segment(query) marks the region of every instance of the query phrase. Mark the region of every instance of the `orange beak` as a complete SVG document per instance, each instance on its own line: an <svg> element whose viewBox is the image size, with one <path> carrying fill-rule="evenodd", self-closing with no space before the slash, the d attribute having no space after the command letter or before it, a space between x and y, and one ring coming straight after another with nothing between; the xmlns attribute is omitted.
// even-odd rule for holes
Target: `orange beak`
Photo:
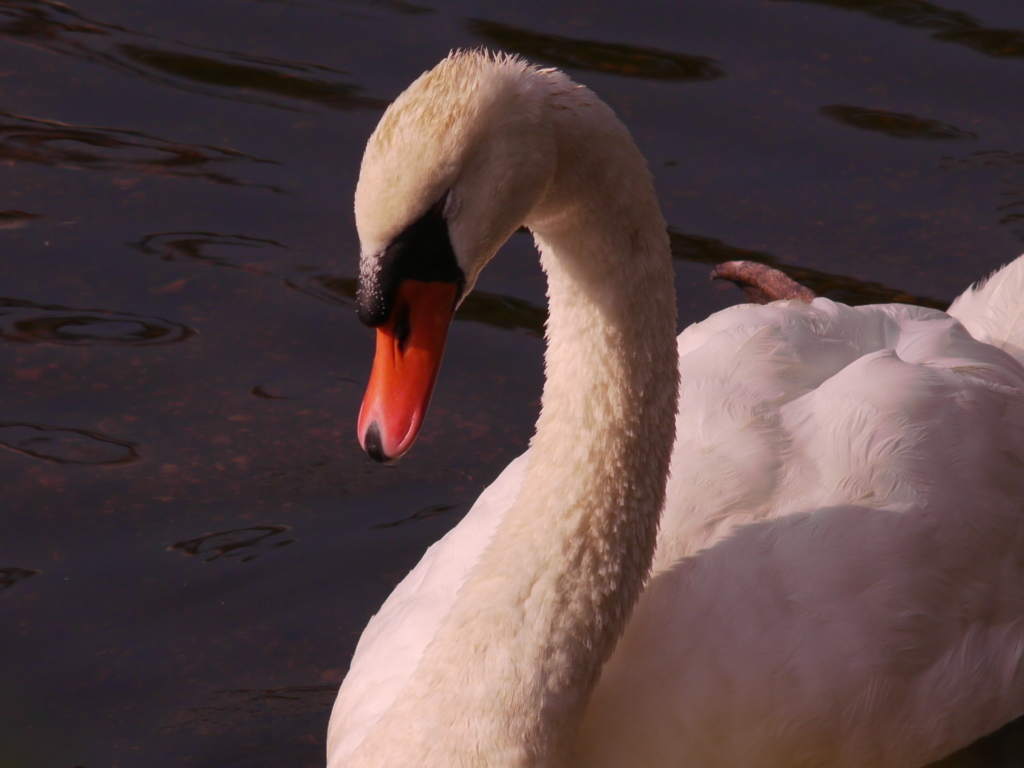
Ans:
<svg viewBox="0 0 1024 768"><path fill-rule="evenodd" d="M406 279L398 287L391 316L377 331L376 353L368 385L360 411L357 430L360 444L372 459L383 462L398 459L410 448L418 433L428 406L442 359L448 331L458 294L458 285L446 282L424 282Z"/></svg>

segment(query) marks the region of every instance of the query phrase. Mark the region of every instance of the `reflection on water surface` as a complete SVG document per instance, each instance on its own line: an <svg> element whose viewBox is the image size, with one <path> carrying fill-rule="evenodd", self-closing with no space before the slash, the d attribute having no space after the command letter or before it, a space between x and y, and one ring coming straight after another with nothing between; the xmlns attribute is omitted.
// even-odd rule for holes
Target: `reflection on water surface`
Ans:
<svg viewBox="0 0 1024 768"><path fill-rule="evenodd" d="M412 523L444 515L460 508L460 505L452 504L438 504L417 511L408 517L390 522L378 524L372 527L375 529L380 529L389 528Z"/></svg>
<svg viewBox="0 0 1024 768"><path fill-rule="evenodd" d="M50 305L42 305L26 301L0 297L0 338L11 342L69 345L128 345L135 346L176 343L188 339L196 331L184 325L154 317L146 317L103 310L89 310Z"/></svg>
<svg viewBox="0 0 1024 768"><path fill-rule="evenodd" d="M1024 31L986 27L978 20L964 12L948 9L923 0L782 0L786 2L798 2L811 3L864 13L876 18L905 26L936 31L931 34L932 39L959 44L989 56L1000 58L1009 57L1024 58Z"/></svg>
<svg viewBox="0 0 1024 768"><path fill-rule="evenodd" d="M943 157L939 167L945 170L983 172L987 174L998 173L1001 203L996 207L1001 215L998 223L1008 227L1017 237L1019 241L1024 242L1024 152L1010 152L1003 150L990 150L971 153L970 157Z"/></svg>
<svg viewBox="0 0 1024 768"><path fill-rule="evenodd" d="M43 0L1 0L0 5L0 35L17 42L40 47L93 64L100 64L156 84L178 88L206 95L289 109L300 108L290 100L314 103L337 109L366 108L381 109L387 103L363 95L360 87L336 79L342 73L325 65L279 59L236 51L206 49L87 18L65 4Z"/></svg>
<svg viewBox="0 0 1024 768"><path fill-rule="evenodd" d="M35 220L40 218L40 214L34 214L18 210L7 210L5 211L0 211L0 230L5 229L15 229L23 227Z"/></svg>
<svg viewBox="0 0 1024 768"><path fill-rule="evenodd" d="M923 118L912 115L845 105L829 105L819 108L820 114L855 128L883 133L893 138L935 140L966 139L976 139L977 135L937 121Z"/></svg>
<svg viewBox="0 0 1024 768"><path fill-rule="evenodd" d="M157 256L168 261L187 259L216 265L241 269L247 269L247 262L234 256L236 249L258 249L268 247L283 250L286 246L273 240L242 235L229 235L210 232L170 232L150 234L130 245L144 253ZM219 249L233 255L217 255Z"/></svg>
<svg viewBox="0 0 1024 768"><path fill-rule="evenodd" d="M0 568L0 590L5 590L26 579L39 573L39 571L21 568L9 567L4 568Z"/></svg>
<svg viewBox="0 0 1024 768"><path fill-rule="evenodd" d="M238 162L273 163L223 147L181 144L170 142L135 131L87 126L76 126L54 121L20 116L0 110L0 160L48 165L81 170L127 170L181 177L196 177L221 184L245 186L262 186L270 191L281 192L281 188L271 185L257 185L242 181L222 172L211 170L206 166Z"/></svg>
<svg viewBox="0 0 1024 768"><path fill-rule="evenodd" d="M269 716L284 717L291 715L316 713L331 706L337 693L337 685L321 685L317 686L296 686L260 690L246 689L217 691L212 694L207 705L176 713L162 725L162 730L170 732L185 731L205 735L237 729L251 721Z"/></svg>
<svg viewBox="0 0 1024 768"><path fill-rule="evenodd" d="M383 109L387 102L360 94L358 87L308 76L310 72L318 72L326 68L291 62L281 62L226 52L211 52L223 58L170 51L122 43L117 50L128 60L160 73L191 83L233 89L231 98L249 101L260 101L269 105L275 102L239 94L254 92L316 103L335 109L368 108ZM174 84L177 80L161 80Z"/></svg>
<svg viewBox="0 0 1024 768"><path fill-rule="evenodd" d="M108 466L128 464L137 460L139 455L136 445L88 430L9 422L0 422L0 446L31 457L61 464L96 465Z"/></svg>
<svg viewBox="0 0 1024 768"><path fill-rule="evenodd" d="M169 550L178 550L190 555L199 555L206 563L222 558L240 557L243 563L254 559L260 551L283 546L294 543L295 539L283 539L277 538L290 530L289 526L279 525L263 525L240 529L210 533L192 540L178 542L170 546Z"/></svg>
<svg viewBox="0 0 1024 768"><path fill-rule="evenodd" d="M491 43L511 52L517 53L531 60L557 66L644 78L697 81L718 79L724 75L724 71L714 59L659 50L650 48L540 34L508 25L479 19L472 19L466 23L470 31Z"/></svg>

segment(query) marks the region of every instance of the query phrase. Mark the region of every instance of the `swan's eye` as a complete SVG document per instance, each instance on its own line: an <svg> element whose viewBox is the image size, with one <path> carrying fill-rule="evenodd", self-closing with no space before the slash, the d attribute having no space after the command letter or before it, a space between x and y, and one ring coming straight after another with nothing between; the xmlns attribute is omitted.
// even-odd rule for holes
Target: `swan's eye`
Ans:
<svg viewBox="0 0 1024 768"><path fill-rule="evenodd" d="M408 343L410 335L410 312L408 304L403 303L397 310L394 324L393 333L400 352L404 353Z"/></svg>

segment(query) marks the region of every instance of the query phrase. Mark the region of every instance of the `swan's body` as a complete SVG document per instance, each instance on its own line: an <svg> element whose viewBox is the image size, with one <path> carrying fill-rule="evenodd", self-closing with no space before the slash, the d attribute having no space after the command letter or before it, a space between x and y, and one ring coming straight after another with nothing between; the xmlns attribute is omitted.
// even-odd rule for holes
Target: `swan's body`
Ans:
<svg viewBox="0 0 1024 768"><path fill-rule="evenodd" d="M573 766L635 768L698 766L915 766L943 756L1024 712L1024 320L1024 259L945 312L898 305L851 308L821 299L728 309L685 331L673 345L674 312L668 246L648 175L637 150L609 109L561 74L463 53L423 77L392 106L368 147L356 199L363 248L365 295L379 297L374 258L441 198L455 256L468 287L501 242L523 221L534 231L550 285L547 379L537 434L529 451L510 465L454 530L432 547L367 626L332 714L328 745L329 767ZM390 438L384 425L373 439L385 456L406 437Z"/></svg>

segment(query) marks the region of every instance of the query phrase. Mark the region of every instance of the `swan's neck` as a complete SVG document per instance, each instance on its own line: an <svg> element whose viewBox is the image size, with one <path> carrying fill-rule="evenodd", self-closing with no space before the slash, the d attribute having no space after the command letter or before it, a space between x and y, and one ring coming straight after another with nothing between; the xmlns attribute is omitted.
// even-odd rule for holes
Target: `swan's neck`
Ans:
<svg viewBox="0 0 1024 768"><path fill-rule="evenodd" d="M521 493L470 576L403 693L363 742L352 764L362 766L550 766L562 763L602 666L623 629L647 575L652 559L673 438L676 401L675 304L668 240L645 163L622 124L588 90L579 89L562 97L576 100L569 109L555 110L560 164L546 196L526 222L534 232L549 280L550 318L547 331L546 383L528 471Z"/></svg>

